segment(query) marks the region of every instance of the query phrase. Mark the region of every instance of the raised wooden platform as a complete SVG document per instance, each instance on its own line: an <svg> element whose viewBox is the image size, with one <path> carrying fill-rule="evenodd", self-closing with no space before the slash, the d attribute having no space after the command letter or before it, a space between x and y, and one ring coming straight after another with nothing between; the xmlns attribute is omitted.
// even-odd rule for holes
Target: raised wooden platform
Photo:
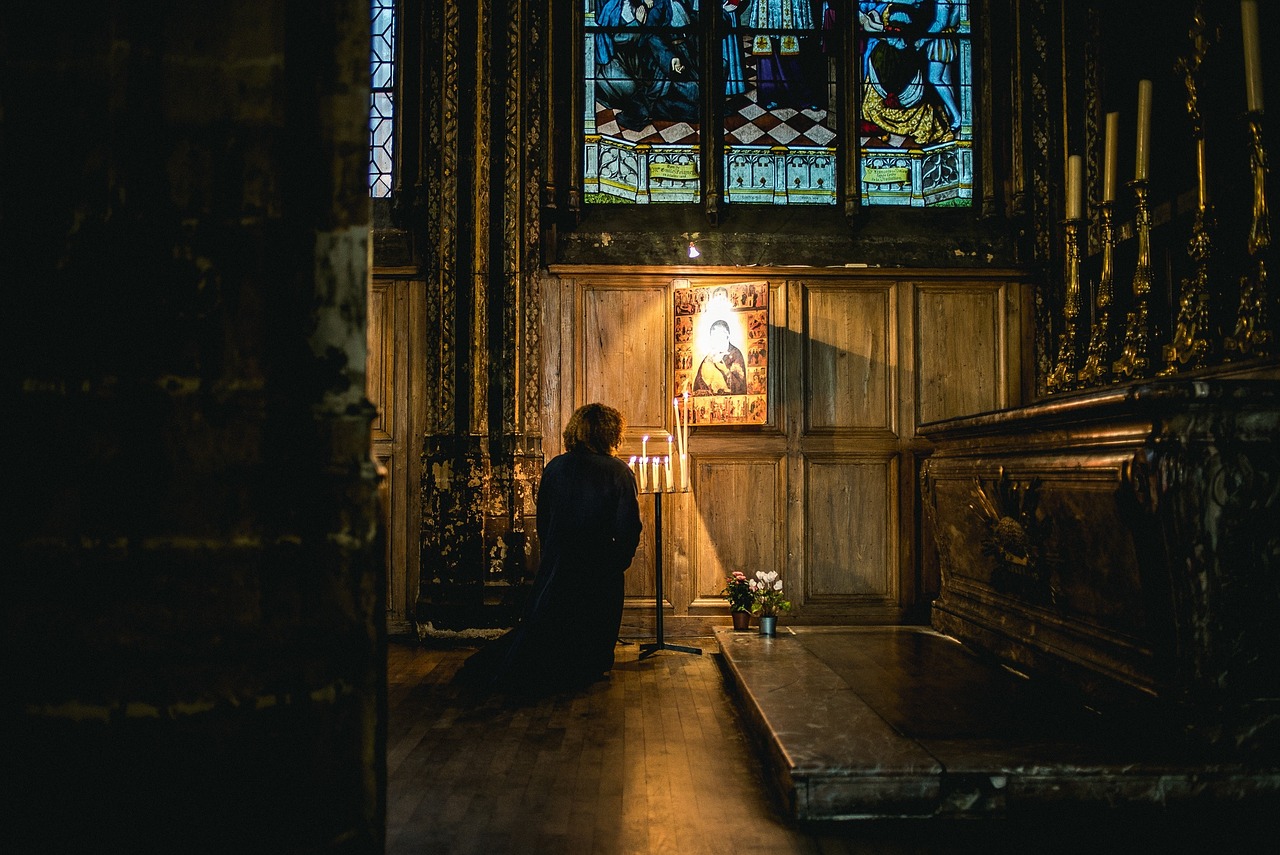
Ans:
<svg viewBox="0 0 1280 855"><path fill-rule="evenodd" d="M955 640L928 629L911 627L783 627L775 639L724 628L715 632L732 688L739 694L747 723L761 744L774 783L790 815L799 821L1020 815L1062 807L1149 808L1280 808L1280 764L1275 757L1213 758L1158 721L1115 720L1039 688L1033 681L980 659Z"/></svg>

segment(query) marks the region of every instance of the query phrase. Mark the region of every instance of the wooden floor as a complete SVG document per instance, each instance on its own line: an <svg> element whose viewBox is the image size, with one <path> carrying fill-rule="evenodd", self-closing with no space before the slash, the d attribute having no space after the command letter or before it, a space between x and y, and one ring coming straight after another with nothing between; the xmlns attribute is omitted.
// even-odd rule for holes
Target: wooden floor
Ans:
<svg viewBox="0 0 1280 855"><path fill-rule="evenodd" d="M1059 814L1031 824L986 820L798 825L788 822L773 798L761 763L726 686L714 638L679 640L703 648L703 656L663 650L640 661L636 644L621 646L611 679L581 691L525 701L475 694L450 683L471 648L432 649L393 640L388 654L388 853L484 853L648 853L713 854L1019 852L1144 852L1207 851L1206 841L1191 828L1173 828L1173 820L1107 822Z"/></svg>

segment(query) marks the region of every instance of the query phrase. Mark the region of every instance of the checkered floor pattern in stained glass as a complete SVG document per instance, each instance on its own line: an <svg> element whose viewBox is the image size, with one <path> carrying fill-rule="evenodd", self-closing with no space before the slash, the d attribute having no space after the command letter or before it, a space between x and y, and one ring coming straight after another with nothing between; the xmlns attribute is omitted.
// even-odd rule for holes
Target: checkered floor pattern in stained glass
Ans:
<svg viewBox="0 0 1280 855"><path fill-rule="evenodd" d="M727 145L807 147L825 147L831 145L837 134L825 125L829 120L827 110L780 108L766 110L757 104L755 90L729 98L725 123ZM657 144L694 144L697 140L697 130L687 122L652 122L638 130L621 127L617 120L617 111L607 108L596 108L597 132L601 135L634 143Z"/></svg>

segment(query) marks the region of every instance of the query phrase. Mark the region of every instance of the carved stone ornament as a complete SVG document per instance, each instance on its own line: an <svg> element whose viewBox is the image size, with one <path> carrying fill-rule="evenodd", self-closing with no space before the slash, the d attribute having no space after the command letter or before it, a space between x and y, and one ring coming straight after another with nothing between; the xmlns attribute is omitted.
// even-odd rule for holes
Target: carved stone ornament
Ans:
<svg viewBox="0 0 1280 855"><path fill-rule="evenodd" d="M992 586L1003 593L1015 594L1042 604L1051 604L1054 600L1050 568L1045 547L1051 523L1048 518L1039 513L1040 479L1036 478L1023 482L1012 481L1002 467L997 480L984 484L981 479L974 478L973 502L970 506L984 522L986 530L983 540L983 553L993 559Z"/></svg>

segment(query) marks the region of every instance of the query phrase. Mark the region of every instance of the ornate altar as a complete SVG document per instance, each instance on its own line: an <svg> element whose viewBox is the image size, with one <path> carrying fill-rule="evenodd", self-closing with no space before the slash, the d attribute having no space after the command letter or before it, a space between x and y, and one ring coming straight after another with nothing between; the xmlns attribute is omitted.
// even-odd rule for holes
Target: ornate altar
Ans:
<svg viewBox="0 0 1280 855"><path fill-rule="evenodd" d="M1280 748L1280 403L1280 382L1273 367L1255 370L1249 379L1183 376L1059 396L1023 408L925 425L919 431L935 445L921 472L926 534L936 546L941 580L932 625L1022 672L1053 677L1112 709L1168 714L1200 743L1243 751Z"/></svg>

